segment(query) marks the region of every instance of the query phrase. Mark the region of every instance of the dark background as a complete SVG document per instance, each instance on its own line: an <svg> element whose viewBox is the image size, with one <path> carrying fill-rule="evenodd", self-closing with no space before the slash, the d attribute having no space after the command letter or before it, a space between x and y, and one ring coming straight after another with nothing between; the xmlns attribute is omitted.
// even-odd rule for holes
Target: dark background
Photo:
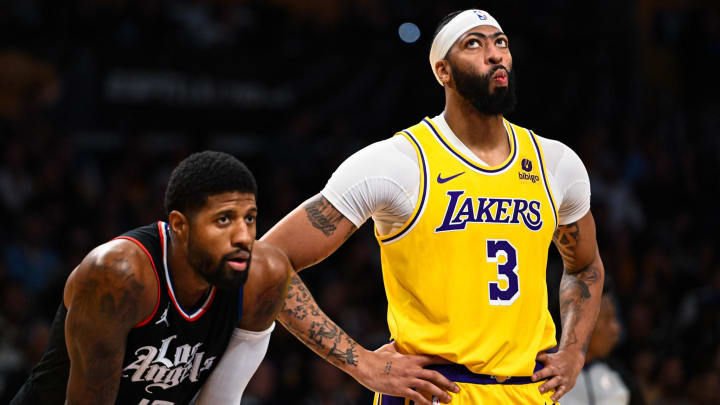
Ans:
<svg viewBox="0 0 720 405"><path fill-rule="evenodd" d="M50 320L60 301L65 278L91 248L125 231L163 218L162 196L171 169L191 152L209 149L228 151L247 163L259 181L259 236L301 202L320 191L337 165L358 149L443 110L443 93L432 75L427 58L432 32L442 16L457 9L475 7L490 11L509 35L518 81L519 106L508 119L571 146L584 161L592 181L592 203L605 270L615 288L623 332L613 356L631 373L649 404L720 404L720 271L717 230L720 223L715 192L720 184L720 81L720 11L716 1L517 1L507 2L332 0L204 1L176 0L3 0L0 9L0 403L7 403L45 348ZM325 311L366 348L378 348L388 337L377 244L368 225L363 227L332 257L302 275ZM243 404L369 404L367 390L316 356L278 326L264 362L246 392ZM561 264L553 247L547 274L555 313ZM415 22L422 32L419 41L409 44L400 40L397 29L402 22Z"/></svg>

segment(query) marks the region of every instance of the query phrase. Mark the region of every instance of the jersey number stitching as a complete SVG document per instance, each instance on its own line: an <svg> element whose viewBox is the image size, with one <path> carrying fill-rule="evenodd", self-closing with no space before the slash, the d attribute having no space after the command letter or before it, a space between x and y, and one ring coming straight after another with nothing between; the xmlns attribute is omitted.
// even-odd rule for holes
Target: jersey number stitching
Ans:
<svg viewBox="0 0 720 405"><path fill-rule="evenodd" d="M497 280L504 280L507 284L507 288L502 289L498 282L488 282L489 286L489 301L490 305L503 306L509 306L520 296L518 273L517 250L508 240L497 240L487 239L487 262L497 264ZM504 263L499 263L498 258L502 256L506 259Z"/></svg>

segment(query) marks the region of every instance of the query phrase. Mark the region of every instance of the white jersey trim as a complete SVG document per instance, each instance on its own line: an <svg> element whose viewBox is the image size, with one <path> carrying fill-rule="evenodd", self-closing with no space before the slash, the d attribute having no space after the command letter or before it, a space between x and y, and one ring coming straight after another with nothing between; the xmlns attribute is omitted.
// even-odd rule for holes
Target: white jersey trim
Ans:
<svg viewBox="0 0 720 405"><path fill-rule="evenodd" d="M169 237L168 224L163 222L161 227L162 231L161 236L162 242L163 264L166 280L166 282L171 300L181 316L188 321L194 321L200 318L206 311L214 299L216 292L216 287L213 286L205 301L201 307L191 314L188 314L181 306L175 295L173 284L167 261L167 242Z"/></svg>

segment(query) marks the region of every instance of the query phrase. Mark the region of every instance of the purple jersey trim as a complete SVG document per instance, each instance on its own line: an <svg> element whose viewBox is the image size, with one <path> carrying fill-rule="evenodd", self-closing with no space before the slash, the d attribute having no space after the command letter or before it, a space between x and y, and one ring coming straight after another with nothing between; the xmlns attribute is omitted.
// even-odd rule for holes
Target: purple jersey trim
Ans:
<svg viewBox="0 0 720 405"><path fill-rule="evenodd" d="M478 384L488 385L491 384L516 385L521 385L534 383L529 376L509 377L500 383L495 376L473 373L463 365L459 364L441 364L428 366L425 368L437 371L450 380L454 382ZM406 399L398 397L382 394L379 401L378 405L404 405ZM542 363L536 362L533 372L536 372L543 368ZM559 348L555 347L544 351L547 353L555 353Z"/></svg>

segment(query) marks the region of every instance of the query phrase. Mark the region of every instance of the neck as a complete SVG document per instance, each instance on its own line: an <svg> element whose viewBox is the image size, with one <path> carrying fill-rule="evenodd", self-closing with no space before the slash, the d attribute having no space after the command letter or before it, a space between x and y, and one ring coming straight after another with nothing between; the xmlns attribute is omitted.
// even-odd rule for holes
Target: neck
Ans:
<svg viewBox="0 0 720 405"><path fill-rule="evenodd" d="M171 273L174 292L180 304L185 308L190 308L196 305L199 300L203 298L211 286L196 270L191 267L187 259L187 252L180 245L172 231L170 231L170 236L168 242L168 258L169 272Z"/></svg>
<svg viewBox="0 0 720 405"><path fill-rule="evenodd" d="M451 129L458 139L486 163L492 165L501 164L510 154L510 145L502 115L486 115L481 113L470 103L452 89L446 89L445 119Z"/></svg>

